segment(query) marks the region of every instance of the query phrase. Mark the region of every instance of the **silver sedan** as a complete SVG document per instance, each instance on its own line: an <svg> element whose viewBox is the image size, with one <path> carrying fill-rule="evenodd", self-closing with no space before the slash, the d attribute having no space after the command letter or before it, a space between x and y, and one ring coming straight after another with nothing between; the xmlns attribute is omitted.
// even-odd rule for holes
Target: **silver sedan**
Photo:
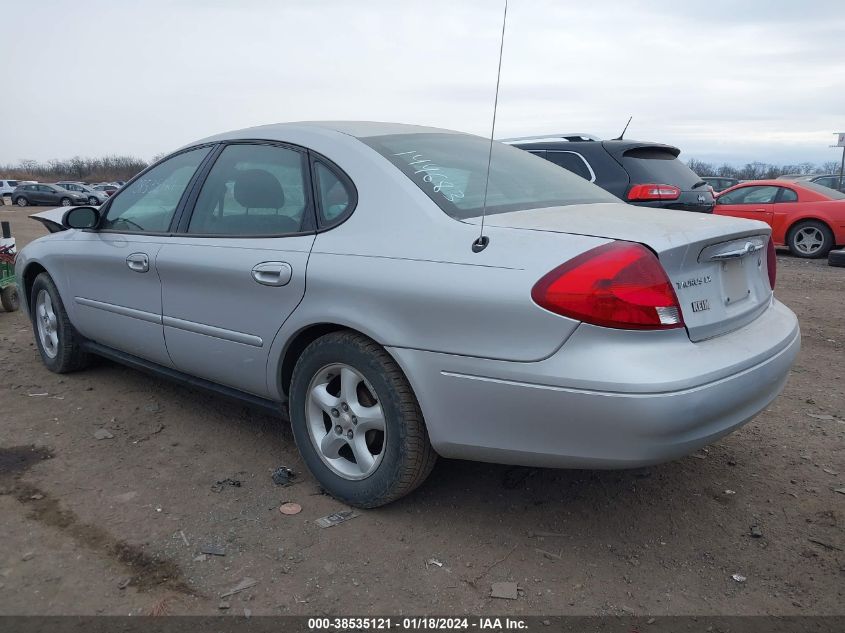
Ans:
<svg viewBox="0 0 845 633"><path fill-rule="evenodd" d="M288 407L296 442L308 467L326 491L353 505L372 508L407 494L423 482L439 456L547 467L630 468L678 458L731 432L761 412L782 390L801 342L796 316L774 298L775 258L768 225L754 221L629 206L589 182L519 149L494 143L487 184L489 140L446 130L393 124L347 122L269 125L215 136L180 149L137 176L99 208L81 207L38 214L53 232L22 249L16 269L43 362L55 373L82 369L94 353L278 410Z"/></svg>

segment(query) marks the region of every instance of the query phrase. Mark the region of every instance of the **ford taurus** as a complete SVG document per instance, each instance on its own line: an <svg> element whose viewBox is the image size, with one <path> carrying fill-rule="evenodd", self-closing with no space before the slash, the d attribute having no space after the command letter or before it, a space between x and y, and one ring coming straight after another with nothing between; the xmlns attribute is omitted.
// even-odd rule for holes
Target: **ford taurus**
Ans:
<svg viewBox="0 0 845 633"><path fill-rule="evenodd" d="M42 360L54 373L82 369L93 353L279 409L287 403L295 439L308 468L327 491L349 504L372 508L405 495L424 481L438 456L546 467L626 468L678 458L731 432L763 410L782 390L801 342L796 316L774 298L775 260L769 226L761 222L630 206L580 177L517 148L474 136L432 128L380 123L283 123L221 134L184 147L135 177L99 208L77 207L38 214L56 231L27 245L19 255L17 273Z"/></svg>

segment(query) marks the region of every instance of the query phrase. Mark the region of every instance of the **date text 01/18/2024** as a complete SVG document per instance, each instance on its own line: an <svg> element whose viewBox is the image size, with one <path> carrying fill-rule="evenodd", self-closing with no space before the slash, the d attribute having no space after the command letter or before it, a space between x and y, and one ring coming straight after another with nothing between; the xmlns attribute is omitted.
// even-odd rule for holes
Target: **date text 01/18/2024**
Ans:
<svg viewBox="0 0 845 633"><path fill-rule="evenodd" d="M444 617L406 617L402 618L378 617L336 617L332 618L308 618L308 628L313 631L326 630L336 631L353 630L389 630L393 629L410 630L469 630L473 629L498 631L505 630L520 630L528 628L525 620L514 618L482 617L474 618L458 617L454 618Z"/></svg>

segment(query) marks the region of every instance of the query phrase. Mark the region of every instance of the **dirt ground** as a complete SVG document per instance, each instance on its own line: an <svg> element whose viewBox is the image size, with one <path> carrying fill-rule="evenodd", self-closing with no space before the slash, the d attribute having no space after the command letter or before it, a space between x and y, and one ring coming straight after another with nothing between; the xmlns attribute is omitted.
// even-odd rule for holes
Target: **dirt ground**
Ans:
<svg viewBox="0 0 845 633"><path fill-rule="evenodd" d="M61 376L49 373L39 361L30 324L22 313L0 314L0 614L461 614L845 614L845 494L835 492L845 486L845 358L845 270L780 254L777 296L800 315L804 345L785 391L763 414L739 431L692 456L665 465L633 471L576 471L521 469L441 459L427 483L408 498L324 530L313 520L347 508L321 492L304 468L285 422L268 414L103 361L85 372ZM20 247L45 232L26 216L34 210L0 206L0 219L10 220ZM490 598L491 582L516 581L521 591L516 601ZM278 487L271 480L271 472L282 464L299 474L295 486ZM284 500L300 503L303 512L288 517L277 510ZM256 582L252 587L221 599L246 578ZM222 548L224 556L200 554L209 544ZM107 428L112 438L94 439L97 430Z"/></svg>

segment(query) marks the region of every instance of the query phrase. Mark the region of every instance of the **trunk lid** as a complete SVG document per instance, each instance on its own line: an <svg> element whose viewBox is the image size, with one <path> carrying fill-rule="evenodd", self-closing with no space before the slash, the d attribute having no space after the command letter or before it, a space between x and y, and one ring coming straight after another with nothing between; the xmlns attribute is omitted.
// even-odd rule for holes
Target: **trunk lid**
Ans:
<svg viewBox="0 0 845 633"><path fill-rule="evenodd" d="M62 223L64 215L70 207L58 207L30 215L29 217L41 223L52 233L66 230Z"/></svg>
<svg viewBox="0 0 845 633"><path fill-rule="evenodd" d="M505 228L584 235L641 243L655 252L674 287L691 340L699 341L732 331L753 320L769 305L772 294L769 284L766 251L771 228L762 222L719 216L670 211L630 205L610 203L536 209L491 215L486 218L485 225Z"/></svg>

